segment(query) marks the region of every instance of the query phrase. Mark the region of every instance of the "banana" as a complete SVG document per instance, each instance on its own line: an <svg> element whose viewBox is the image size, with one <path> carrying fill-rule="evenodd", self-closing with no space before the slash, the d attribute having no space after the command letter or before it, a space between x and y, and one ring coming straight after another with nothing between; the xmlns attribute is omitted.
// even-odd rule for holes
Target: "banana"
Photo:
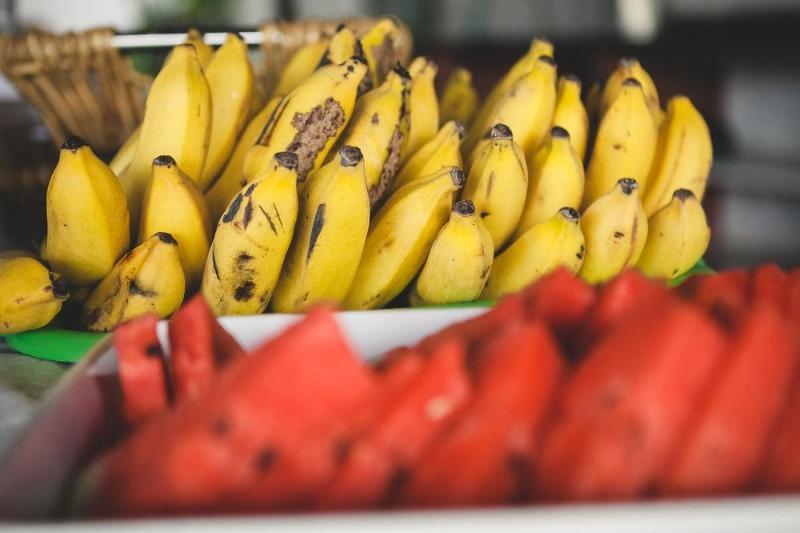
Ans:
<svg viewBox="0 0 800 533"><path fill-rule="evenodd" d="M218 48L205 71L211 95L212 107L212 116L207 156L198 185L201 190L206 190L228 159L247 120L253 93L253 72L248 55L248 46L237 33L229 33L223 45Z"/></svg>
<svg viewBox="0 0 800 533"><path fill-rule="evenodd" d="M138 125L131 133L128 138L118 150L110 162L109 161L109 166L116 176L121 176L130 164L133 159L140 134L140 128Z"/></svg>
<svg viewBox="0 0 800 533"><path fill-rule="evenodd" d="M493 240L471 200L462 200L455 203L448 221L436 236L424 265L414 285L410 298L413 305L440 304L474 301L479 297L486 283L493 262L494 250Z"/></svg>
<svg viewBox="0 0 800 533"><path fill-rule="evenodd" d="M193 45L176 46L153 82L147 97L139 141L132 161L120 179L127 196L133 233L138 227L143 193L150 176L152 160L161 154L168 153L175 159L179 167L196 183L200 181L206 157L211 126L211 94Z"/></svg>
<svg viewBox="0 0 800 533"><path fill-rule="evenodd" d="M69 291L65 280L57 274L50 272L40 261L25 255L6 252L0 255L0 335L12 334L39 328L49 323L60 311L63 303L69 296Z"/></svg>
<svg viewBox="0 0 800 533"><path fill-rule="evenodd" d="M641 84L636 79L630 78L624 82L618 97L603 116L599 126L586 176L586 184L583 203L586 207L614 188L620 175L630 177L637 181L639 195L646 192L648 175L657 143L657 131L655 123L647 107Z"/></svg>
<svg viewBox="0 0 800 533"><path fill-rule="evenodd" d="M464 190L461 198L471 200L492 237L495 249L501 249L510 237L516 228L525 205L528 186L528 171L524 153L514 140L510 129L504 124L496 124L491 130L486 143L482 144L471 165Z"/></svg>
<svg viewBox="0 0 800 533"><path fill-rule="evenodd" d="M665 120L662 124L659 132L657 146L643 200L644 207L649 216L670 202L671 195L675 190L683 188L690 189L700 202L704 195L713 159L713 149L708 127L702 116L686 96L676 96L669 101Z"/></svg>
<svg viewBox="0 0 800 533"><path fill-rule="evenodd" d="M286 95L297 87L313 73L318 67L323 58L328 46L328 41L324 39L319 41L307 44L301 47L292 55L281 72L281 74L272 91L272 98Z"/></svg>
<svg viewBox="0 0 800 533"><path fill-rule="evenodd" d="M571 74L559 77L555 108L553 116L553 126L559 126L568 132L570 141L579 160L584 160L589 127L589 120L587 111L581 99L581 83L579 79Z"/></svg>
<svg viewBox="0 0 800 533"><path fill-rule="evenodd" d="M533 226L550 219L564 206L579 209L584 189L584 168L571 143L571 138L567 130L559 126L554 126L548 139L528 162L528 186L524 208L515 232L516 239Z"/></svg>
<svg viewBox="0 0 800 533"><path fill-rule="evenodd" d="M190 291L197 286L201 278L209 249L211 229L207 210L203 196L193 181L184 174L171 156L163 155L154 159L152 166L152 176L145 191L139 237L139 243L143 242L155 233L162 232L169 233L177 240L180 259L183 266L186 285Z"/></svg>
<svg viewBox="0 0 800 533"><path fill-rule="evenodd" d="M438 70L437 65L427 57L416 57L409 66L409 72L412 78L408 100L409 116L410 122L406 153L410 156L419 148L435 137L439 126L439 105L434 84L434 80Z"/></svg>
<svg viewBox="0 0 800 533"><path fill-rule="evenodd" d="M440 101L439 107L440 113L440 123L443 124L452 120L457 120L468 126L477 111L478 103L478 95L472 84L472 74L467 68L456 68L448 79L444 87Z"/></svg>
<svg viewBox="0 0 800 533"><path fill-rule="evenodd" d="M641 254L648 236L648 227L647 218L640 200L637 182L630 178L624 178L619 180L612 190L599 198L586 209L581 219L581 228L586 240L586 252L579 275L589 283L599 283L609 280L618 274L627 266L636 264Z"/></svg>
<svg viewBox="0 0 800 533"><path fill-rule="evenodd" d="M290 152L278 152L274 157L262 179L255 180L244 187L231 202L218 223L204 270L201 289L204 297L213 311L218 315L258 314L266 309L279 278L282 266L294 233L298 209L297 177L298 156Z"/></svg>
<svg viewBox="0 0 800 533"><path fill-rule="evenodd" d="M331 38L329 43L317 68L330 64L340 64L346 61L350 57L363 55L363 49L361 43L352 31L346 25L341 25Z"/></svg>
<svg viewBox="0 0 800 533"><path fill-rule="evenodd" d="M611 107L621 91L627 79L636 79L641 85L647 105L656 124L660 124L663 114L660 105L658 92L652 78L642 67L638 60L631 58L621 58L617 67L607 80L603 88L601 108L601 116Z"/></svg>
<svg viewBox="0 0 800 533"><path fill-rule="evenodd" d="M107 165L97 158L83 140L77 137L70 137L61 147L58 163L53 172L46 193L47 236L43 251L53 270L60 273L69 282L76 285L91 285L103 278L114 266L119 257L128 250L130 239L128 206L124 192L118 179Z"/></svg>
<svg viewBox="0 0 800 533"><path fill-rule="evenodd" d="M401 30L399 22L394 17L386 17L379 20L360 37L364 56L368 66L368 74L365 78L360 93L365 92L381 84L397 61L401 59L398 55Z"/></svg>
<svg viewBox="0 0 800 533"><path fill-rule="evenodd" d="M298 158L297 172L299 183L304 182L309 173L321 164L344 129L353 111L359 83L364 76L367 68L363 58L355 56L340 64L323 66L317 70L290 93L281 99L254 146L246 154L244 164L244 177L248 182L257 178L267 170L275 154L284 151L295 153Z"/></svg>
<svg viewBox="0 0 800 533"><path fill-rule="evenodd" d="M204 40L203 34L194 28L190 28L187 33L187 36L184 43L194 45L198 60L204 69L208 66L212 59L214 54L213 48L207 44Z"/></svg>
<svg viewBox="0 0 800 533"><path fill-rule="evenodd" d="M147 313L155 313L162 317L167 317L180 307L185 293L185 282L176 240L169 233L156 233L121 258L114 267L101 281L84 302L80 319L81 324L91 331L109 331L122 322Z"/></svg>
<svg viewBox="0 0 800 533"><path fill-rule="evenodd" d="M371 223L361 260L353 283L343 302L344 309L368 309L382 307L402 292L423 265L438 232L448 219L454 192L464 186L465 175L459 168L451 167L440 170L423 181L412 183L396 191L380 209Z"/></svg>
<svg viewBox="0 0 800 533"><path fill-rule="evenodd" d="M584 238L579 222L580 218L577 210L570 207L563 207L552 218L533 226L509 245L507 249L495 258L487 283L482 295L486 299L497 299L509 293L517 292L553 270L563 267L574 273L581 268L585 250Z"/></svg>
<svg viewBox="0 0 800 533"><path fill-rule="evenodd" d="M643 250L636 265L639 270L649 277L657 278L672 279L688 271L703 255L708 247L710 239L710 231L704 210L698 199L690 189L678 189L674 193L671 201L652 215L648 221L648 237Z"/></svg>
<svg viewBox="0 0 800 533"><path fill-rule="evenodd" d="M392 189L394 191L412 182L428 177L435 172L444 168L455 167L461 168L463 164L460 147L465 134L465 129L462 123L455 121L450 121L441 127L436 136L430 141L424 145L405 162L395 178Z"/></svg>
<svg viewBox="0 0 800 533"><path fill-rule="evenodd" d="M300 312L319 302L340 303L349 290L357 270L368 232L370 212L369 196L365 178L365 160L358 148L346 145L338 151L338 157L318 170L311 176L302 193L299 217L294 239L285 261L282 273L271 302L272 310L279 312Z"/></svg>

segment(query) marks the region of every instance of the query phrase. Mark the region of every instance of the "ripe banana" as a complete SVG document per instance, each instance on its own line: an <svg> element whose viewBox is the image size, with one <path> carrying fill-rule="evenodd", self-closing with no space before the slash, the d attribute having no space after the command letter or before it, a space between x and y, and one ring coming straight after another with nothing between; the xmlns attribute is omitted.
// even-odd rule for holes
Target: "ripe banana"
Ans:
<svg viewBox="0 0 800 533"><path fill-rule="evenodd" d="M440 111L440 123L443 124L452 120L457 120L468 126L477 111L478 103L478 95L472 84L472 74L467 68L456 68L448 79L444 87L439 105Z"/></svg>
<svg viewBox="0 0 800 533"><path fill-rule="evenodd" d="M229 33L223 45L218 48L205 71L211 95L212 105L211 129L208 144L208 152L198 187L204 191L218 174L228 159L246 122L250 109L250 102L252 98L254 77L248 54L248 46L237 33Z"/></svg>
<svg viewBox="0 0 800 533"><path fill-rule="evenodd" d="M648 237L643 250L636 265L647 277L672 279L688 271L703 255L708 247L710 239L710 231L702 205L690 189L678 189L674 193L671 201L652 215L648 221Z"/></svg>
<svg viewBox="0 0 800 533"><path fill-rule="evenodd" d="M344 62L349 58L355 56L359 56L363 54L361 43L347 26L341 25L331 38L318 67L330 64L340 64Z"/></svg>
<svg viewBox="0 0 800 533"><path fill-rule="evenodd" d="M204 40L203 34L194 28L190 28L187 33L187 36L184 43L194 45L198 60L204 69L208 66L211 61L214 54L213 48L207 44Z"/></svg>
<svg viewBox="0 0 800 533"><path fill-rule="evenodd" d="M581 219L581 228L586 240L586 253L579 275L590 283L599 283L609 280L618 274L627 266L636 264L641 254L648 236L648 227L647 218L640 200L637 182L630 178L624 178L619 180L612 190L599 198L586 209Z"/></svg>
<svg viewBox="0 0 800 533"><path fill-rule="evenodd" d="M408 184L427 177L435 172L444 168L454 167L463 168L463 162L460 147L465 134L465 129L462 123L455 121L450 121L441 127L436 136L430 141L424 145L405 162L395 178L392 190L394 191Z"/></svg>
<svg viewBox="0 0 800 533"><path fill-rule="evenodd" d="M171 156L163 155L153 159L151 178L145 191L139 235L139 243L143 242L156 233L162 232L171 234L178 241L178 249L187 288L192 291L200 281L210 246L211 230L208 213L203 196L193 181L184 174Z"/></svg>
<svg viewBox="0 0 800 533"><path fill-rule="evenodd" d="M91 285L103 278L114 266L119 257L128 250L130 239L128 206L124 192L117 178L108 166L95 156L91 149L79 137L71 137L61 147L58 163L51 176L46 195L47 234L44 252L52 268L73 285Z"/></svg>
<svg viewBox="0 0 800 533"><path fill-rule="evenodd" d="M647 105L656 124L660 124L663 113L660 107L659 98L656 86L651 77L642 67L638 60L631 58L623 58L619 62L617 67L609 77L604 86L602 95L601 116L611 107L621 91L626 80L629 79L636 79L641 84Z"/></svg>
<svg viewBox="0 0 800 533"><path fill-rule="evenodd" d="M646 192L648 175L657 143L657 129L646 103L640 82L631 78L624 82L618 96L601 120L597 133L590 162L587 171L585 193L582 205L587 206L614 188L620 175L633 178L638 184L638 195Z"/></svg>
<svg viewBox="0 0 800 533"><path fill-rule="evenodd" d="M130 212L132 233L138 228L143 193L150 176L152 160L161 154L170 154L185 173L197 183L201 178L206 156L211 125L211 94L193 45L186 44L175 47L153 82L147 97L139 141L132 161L120 178L127 197Z"/></svg>
<svg viewBox="0 0 800 533"><path fill-rule="evenodd" d="M130 164L133 159L140 134L140 127L137 126L118 150L110 162L109 166L116 176L121 176Z"/></svg>
<svg viewBox="0 0 800 533"><path fill-rule="evenodd" d="M359 83L364 76L367 68L362 58L356 56L341 64L322 66L290 93L281 99L255 144L244 158L244 176L247 181L255 180L266 171L276 153L286 151L296 154L298 161L297 172L299 183L304 182L309 173L321 164L344 129L353 111Z"/></svg>
<svg viewBox="0 0 800 533"><path fill-rule="evenodd" d="M304 45L296 51L285 65L275 86L272 91L272 98L286 95L297 87L313 73L318 67L323 58L328 46L328 41L324 39Z"/></svg>
<svg viewBox="0 0 800 533"><path fill-rule="evenodd" d="M424 265L415 283L410 298L413 305L430 305L473 301L479 297L486 283L493 261L494 247L492 238L482 221L473 203L469 200L462 200L454 204L449 220L436 236Z"/></svg>
<svg viewBox="0 0 800 533"><path fill-rule="evenodd" d="M340 303L347 293L352 283L361 258L369 226L370 209L369 196L365 179L365 161L360 150L353 146L344 145L338 152L338 157L315 172L308 181L301 196L299 218L293 242L286 259L281 276L271 302L272 310L279 312L299 312L319 302Z"/></svg>
<svg viewBox="0 0 800 533"><path fill-rule="evenodd" d="M360 38L363 50L363 54L367 62L369 73L365 78L360 93L365 92L381 84L397 61L401 59L398 55L398 43L400 38L401 28L399 23L394 17L386 17L381 19L363 34Z"/></svg>
<svg viewBox="0 0 800 533"><path fill-rule="evenodd" d="M167 317L181 305L185 291L185 282L176 241L169 233L156 233L122 257L91 293L84 303L80 319L81 324L91 331L109 331L122 322L147 313L155 313L162 317Z"/></svg>
<svg viewBox="0 0 800 533"><path fill-rule="evenodd" d="M410 92L408 99L409 116L410 122L406 153L409 156L415 152L422 146L435 137L439 126L439 105L434 84L434 80L438 70L437 65L427 57L416 57L409 66L409 72L411 76Z"/></svg>
<svg viewBox="0 0 800 533"><path fill-rule="evenodd" d="M569 133L561 126L554 126L548 139L528 162L528 186L524 208L515 232L516 239L531 227L552 218L563 206L579 209L584 189L584 171L583 166L572 145Z"/></svg>
<svg viewBox="0 0 800 533"><path fill-rule="evenodd" d="M580 218L577 210L569 207L563 207L551 218L532 227L509 245L507 249L495 258L490 275L482 295L486 299L497 299L509 293L517 292L546 274L562 266L574 273L580 269L584 257L585 249L584 239L579 222Z"/></svg>
<svg viewBox="0 0 800 533"><path fill-rule="evenodd" d="M519 145L514 141L511 130L504 124L496 124L491 130L486 143L481 144L471 165L464 190L462 192L462 199L471 200L487 229L492 237L495 249L501 249L510 237L516 228L525 205L528 186L528 173L525 155Z"/></svg>
<svg viewBox="0 0 800 533"><path fill-rule="evenodd" d="M266 309L278 280L284 260L293 236L298 212L297 176L298 156L290 152L278 152L273 158L262 179L255 180L244 187L231 202L218 223L206 263L202 281L202 293L212 310L218 315L258 314Z"/></svg>
<svg viewBox="0 0 800 533"><path fill-rule="evenodd" d="M579 79L571 74L559 77L556 103L552 122L553 126L560 126L568 132L571 143L579 160L584 160L589 127L589 120L587 111L581 99L581 83Z"/></svg>
<svg viewBox="0 0 800 533"><path fill-rule="evenodd" d="M343 307L347 309L368 309L382 307L400 294L421 268L440 229L448 220L454 192L464 186L465 175L459 168L451 167L439 171L423 181L412 183L396 191L380 209L371 223L361 260L353 284L343 302Z"/></svg>
<svg viewBox="0 0 800 533"><path fill-rule="evenodd" d="M69 296L68 284L59 275L51 272L39 261L31 257L6 252L0 255L0 335L16 333L40 328L49 323L60 311L63 303Z"/></svg>
<svg viewBox="0 0 800 533"><path fill-rule="evenodd" d="M644 207L649 216L662 207L669 203L673 192L681 188L690 189L700 202L704 195L709 174L713 159L713 149L708 127L702 116L686 96L676 96L669 101L665 120L659 131L658 142L643 200Z"/></svg>

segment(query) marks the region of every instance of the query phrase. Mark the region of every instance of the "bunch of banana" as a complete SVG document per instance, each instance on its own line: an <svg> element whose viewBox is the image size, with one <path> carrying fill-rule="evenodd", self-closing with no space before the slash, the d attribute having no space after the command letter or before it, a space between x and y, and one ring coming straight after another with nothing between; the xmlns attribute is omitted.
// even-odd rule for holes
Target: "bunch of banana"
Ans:
<svg viewBox="0 0 800 533"><path fill-rule="evenodd" d="M294 234L298 210L298 156L291 152L277 152L259 178L246 185L230 203L217 225L203 273L201 291L212 310L218 315L258 314L266 309L279 278L282 266Z"/></svg>
<svg viewBox="0 0 800 533"><path fill-rule="evenodd" d="M278 312L298 312L320 302L340 303L349 290L355 276L365 243L369 226L370 208L369 196L365 179L366 161L357 147L345 145L338 152L338 157L311 175L301 195L297 226L292 244L285 261L282 272L271 302L272 309Z"/></svg>
<svg viewBox="0 0 800 533"><path fill-rule="evenodd" d="M424 265L413 287L410 297L411 305L441 304L473 301L479 297L487 281L494 257L494 243L473 203L469 200L462 200L455 203L448 221L436 236Z"/></svg>
<svg viewBox="0 0 800 533"><path fill-rule="evenodd" d="M69 298L67 283L59 275L49 271L42 263L22 252L2 252L0 256L0 334L10 334L40 328L52 321L61 309L63 302Z"/></svg>
<svg viewBox="0 0 800 533"><path fill-rule="evenodd" d="M561 127L569 133L570 141L580 162L584 160L589 129L589 119L587 111L581 99L581 83L579 79L571 74L559 77L557 95L552 124Z"/></svg>
<svg viewBox="0 0 800 533"><path fill-rule="evenodd" d="M404 163L394 181L392 189L394 191L408 184L427 177L439 170L451 167L461 168L463 164L460 147L465 134L465 128L460 122L452 121L442 126L434 138L419 149Z"/></svg>
<svg viewBox="0 0 800 533"><path fill-rule="evenodd" d="M465 68L457 68L452 73L445 84L440 100L439 108L440 112L440 123L443 124L452 120L456 120L468 126L477 110L478 104L478 95L472 84L472 73Z"/></svg>
<svg viewBox="0 0 800 533"><path fill-rule="evenodd" d="M407 151L409 155L415 152L422 146L434 138L439 128L439 105L434 85L434 80L438 70L437 65L427 57L416 57L409 67L409 71L412 78L408 103L410 118L410 126L407 144Z"/></svg>

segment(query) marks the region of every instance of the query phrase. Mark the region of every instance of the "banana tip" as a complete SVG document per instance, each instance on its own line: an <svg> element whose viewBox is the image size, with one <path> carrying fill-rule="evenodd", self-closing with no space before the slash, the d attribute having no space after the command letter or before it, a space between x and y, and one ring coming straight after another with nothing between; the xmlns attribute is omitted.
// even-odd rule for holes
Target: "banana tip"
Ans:
<svg viewBox="0 0 800 533"><path fill-rule="evenodd" d="M340 159L342 167L352 167L357 165L363 159L363 155L361 151L358 147L349 145L344 145L340 150Z"/></svg>
<svg viewBox="0 0 800 533"><path fill-rule="evenodd" d="M169 155L160 155L153 159L153 165L158 166L164 166L169 167L175 165L175 161L173 157Z"/></svg>
<svg viewBox="0 0 800 533"><path fill-rule="evenodd" d="M287 169L292 170L296 169L299 163L298 155L292 152L284 151L275 154L275 159L277 163Z"/></svg>
<svg viewBox="0 0 800 533"><path fill-rule="evenodd" d="M56 274L51 272L49 276L51 283L52 290L55 297L62 300L66 300L70 295L68 282L63 278Z"/></svg>
<svg viewBox="0 0 800 533"><path fill-rule="evenodd" d="M475 208L474 204L471 200L465 199L466 200L461 200L455 203L452 210L457 214L463 216L472 216L475 212Z"/></svg>
<svg viewBox="0 0 800 533"><path fill-rule="evenodd" d="M508 125L501 123L496 123L492 128L487 134L486 138L491 139L499 140L500 139L512 139L513 135L512 131Z"/></svg>
<svg viewBox="0 0 800 533"><path fill-rule="evenodd" d="M624 194L629 195L638 189L638 183L635 179L627 177L629 178L623 178L617 181L619 185Z"/></svg>
<svg viewBox="0 0 800 533"><path fill-rule="evenodd" d="M177 245L177 242L174 237L170 233L166 232L160 232L156 233L156 235L161 242L168 244Z"/></svg>
<svg viewBox="0 0 800 533"><path fill-rule="evenodd" d="M81 137L77 136L71 136L65 140L61 147L62 150L69 150L74 151L88 144Z"/></svg>
<svg viewBox="0 0 800 533"><path fill-rule="evenodd" d="M551 137L556 138L569 139L570 137L569 132L564 128L560 126L554 126L551 130Z"/></svg>
<svg viewBox="0 0 800 533"><path fill-rule="evenodd" d="M452 182L456 187L461 188L465 185L466 177L462 169L457 167L453 167L450 174L451 174Z"/></svg>
<svg viewBox="0 0 800 533"><path fill-rule="evenodd" d="M569 207L564 207L559 209L559 213L566 219L571 222L578 223L580 219L580 215L576 209Z"/></svg>
<svg viewBox="0 0 800 533"><path fill-rule="evenodd" d="M553 57L548 55L542 55L538 57L538 61L548 64L550 66L554 66L556 65L555 61Z"/></svg>
<svg viewBox="0 0 800 533"><path fill-rule="evenodd" d="M681 188L674 191L673 197L681 201L685 201L696 196L694 194L691 190L685 188Z"/></svg>
<svg viewBox="0 0 800 533"><path fill-rule="evenodd" d="M630 86L637 87L641 88L641 83L638 79L634 78L630 77L632 78L626 78L623 83L623 86Z"/></svg>

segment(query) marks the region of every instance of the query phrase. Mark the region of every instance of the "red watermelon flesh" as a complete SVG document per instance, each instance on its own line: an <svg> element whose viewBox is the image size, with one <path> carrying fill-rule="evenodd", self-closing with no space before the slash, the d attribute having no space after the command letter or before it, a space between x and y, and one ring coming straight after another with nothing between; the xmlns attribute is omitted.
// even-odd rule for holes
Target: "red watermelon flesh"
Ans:
<svg viewBox="0 0 800 533"><path fill-rule="evenodd" d="M773 263L769 263L760 266L753 270L751 274L751 288L753 305L757 305L764 300L772 302L780 308L786 307L788 301L789 287L789 275L777 265Z"/></svg>
<svg viewBox="0 0 800 533"><path fill-rule="evenodd" d="M522 291L521 296L524 301L527 315L543 321L563 338L569 338L582 328L585 319L595 300L595 291L591 286L565 268L561 268L542 278Z"/></svg>
<svg viewBox="0 0 800 533"><path fill-rule="evenodd" d="M748 272L744 270L730 270L716 274L693 276L684 282L679 289L683 295L693 301L707 311L721 324L729 329L733 329L748 308L751 291L750 277Z"/></svg>
<svg viewBox="0 0 800 533"><path fill-rule="evenodd" d="M764 456L765 460L760 469L757 486L762 489L769 491L800 491L800 382L796 382L794 386L793 395L788 407L781 416L777 425L777 430L767 451Z"/></svg>

